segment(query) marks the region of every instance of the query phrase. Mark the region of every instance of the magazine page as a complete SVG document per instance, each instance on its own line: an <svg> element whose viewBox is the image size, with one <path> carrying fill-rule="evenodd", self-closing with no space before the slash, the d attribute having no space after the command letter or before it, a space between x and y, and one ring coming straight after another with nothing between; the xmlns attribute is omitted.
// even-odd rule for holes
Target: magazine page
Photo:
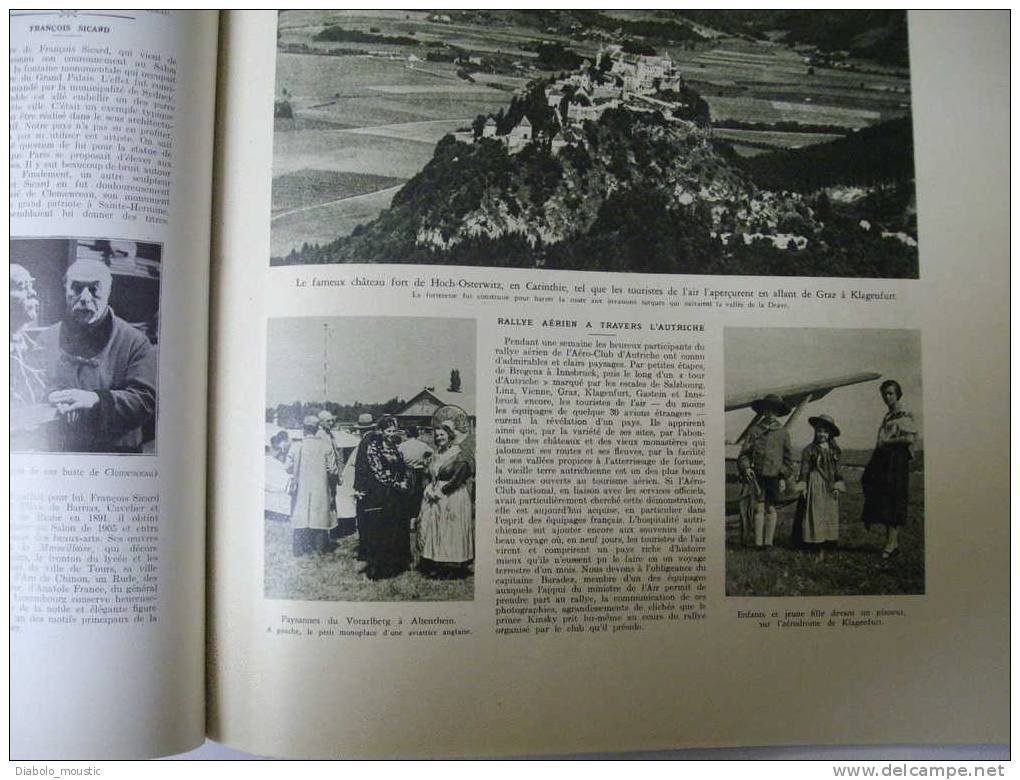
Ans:
<svg viewBox="0 0 1020 780"><path fill-rule="evenodd" d="M516 755L735 745L1004 743L1008 728L1007 326L1008 208L1008 36L1003 14L870 12L410 11L228 13L221 136L226 147L214 331L210 737L263 755L317 757Z"/></svg>
<svg viewBox="0 0 1020 780"><path fill-rule="evenodd" d="M96 11L12 11L10 15L11 184L10 285L10 538L11 756L21 759L145 757L185 750L201 742L204 732L204 518L210 209L218 15L214 12Z"/></svg>

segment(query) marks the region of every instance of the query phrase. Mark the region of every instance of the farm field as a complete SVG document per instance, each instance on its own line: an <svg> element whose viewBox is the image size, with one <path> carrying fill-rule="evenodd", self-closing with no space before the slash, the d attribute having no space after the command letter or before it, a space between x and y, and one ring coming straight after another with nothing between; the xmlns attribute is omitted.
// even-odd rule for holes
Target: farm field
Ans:
<svg viewBox="0 0 1020 780"><path fill-rule="evenodd" d="M276 135L274 143L274 165L273 178L306 170L326 170L393 177L407 179L414 175L430 157L434 144L406 139L351 133L343 130L317 129Z"/></svg>
<svg viewBox="0 0 1020 780"><path fill-rule="evenodd" d="M270 254L277 257L308 243L325 243L346 234L387 208L397 187L417 173L431 159L436 143L447 134L468 125L480 113L497 110L508 101L504 89L459 80L452 64L422 63L428 72L408 68L406 61L370 56L328 56L281 52L277 68L277 99L289 102L295 118L276 121L274 140L273 225ZM322 27L317 24L300 28L288 27L286 35L307 40ZM299 194L300 185L307 180L309 188Z"/></svg>
<svg viewBox="0 0 1020 780"><path fill-rule="evenodd" d="M741 157L752 157L768 153L773 150L768 148L757 146L751 146L734 142L732 146L735 152Z"/></svg>
<svg viewBox="0 0 1020 780"><path fill-rule="evenodd" d="M291 211L300 211L325 202L363 195L392 187L403 183L403 179L375 175L306 169L285 175L276 178L273 183L273 203L272 212L274 219Z"/></svg>
<svg viewBox="0 0 1020 780"><path fill-rule="evenodd" d="M369 222L390 205L401 184L393 187L339 201L328 201L322 204L286 214L273 219L270 243L272 256L284 256L293 249L300 248L304 242L311 244L325 244L341 235L348 235L359 225Z"/></svg>
<svg viewBox="0 0 1020 780"><path fill-rule="evenodd" d="M767 131L721 128L715 131L716 137L737 142L747 142L767 145L776 148L794 148L821 143L837 139L842 136L834 134Z"/></svg>
<svg viewBox="0 0 1020 780"><path fill-rule="evenodd" d="M734 120L746 122L773 123L784 121L793 121L803 123L836 125L848 128L861 128L880 121L881 114L876 111L810 103L795 103L748 97L721 97L706 95L704 99L708 102L713 120Z"/></svg>
<svg viewBox="0 0 1020 780"><path fill-rule="evenodd" d="M370 126L346 131L353 135L366 135L413 141L434 145L444 136L470 124L470 120L466 118L448 120L443 119Z"/></svg>
<svg viewBox="0 0 1020 780"><path fill-rule="evenodd" d="M910 478L910 500L907 525L901 528L899 540L900 554L895 559L883 560L880 555L884 540L884 527L876 526L867 531L860 521L863 498L859 480L862 468L846 468L848 493L841 499L839 540L837 549L827 550L823 562L816 562L814 550L794 548L790 541L796 508L795 503L780 510L775 547L763 549L742 546L738 518L727 517L726 534L726 592L728 596L809 596L921 594L925 592L924 496L923 473L913 472Z"/></svg>

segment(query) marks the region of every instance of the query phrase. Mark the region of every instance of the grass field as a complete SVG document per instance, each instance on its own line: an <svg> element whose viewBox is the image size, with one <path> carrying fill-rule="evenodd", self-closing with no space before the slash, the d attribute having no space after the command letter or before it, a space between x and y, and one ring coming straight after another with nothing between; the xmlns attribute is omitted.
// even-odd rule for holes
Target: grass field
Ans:
<svg viewBox="0 0 1020 780"><path fill-rule="evenodd" d="M330 201L362 195L402 184L405 179L360 173L353 173L306 169L274 178L272 193L272 212L275 217L286 210L307 208L309 206Z"/></svg>
<svg viewBox="0 0 1020 780"><path fill-rule="evenodd" d="M732 145L735 152L742 157L752 157L768 153L773 150L761 147L744 145L739 143L733 143Z"/></svg>
<svg viewBox="0 0 1020 780"><path fill-rule="evenodd" d="M749 130L741 129L720 128L715 130L716 137L739 142L743 141L768 145L775 148L798 148L837 139L842 136L831 134Z"/></svg>
<svg viewBox="0 0 1020 780"><path fill-rule="evenodd" d="M790 543L795 505L780 510L775 547L763 550L741 546L738 518L727 518L726 540L726 592L728 596L817 596L921 594L925 593L924 494L922 472L915 472L911 474L908 522L901 530L899 539L900 555L884 561L880 554L884 541L884 529L880 525L866 530L860 520L863 497L859 483L859 473L847 476L848 491L841 501L839 542L836 549L826 551L824 561L816 562L814 551L795 548Z"/></svg>
<svg viewBox="0 0 1020 780"><path fill-rule="evenodd" d="M812 103L794 103L754 97L722 97L709 95L705 98L709 105L714 120L735 120L749 122L773 123L783 121L837 125L849 128L861 128L877 122L881 117L881 113L873 110L821 105Z"/></svg>
<svg viewBox="0 0 1020 780"><path fill-rule="evenodd" d="M435 146L444 135L466 126L479 114L497 110L509 101L504 89L466 82L456 77L456 67L445 63L427 63L427 69L409 69L405 61L365 56L328 56L282 53L278 57L276 90L278 98L286 97L294 112L294 118L275 122L273 213L271 255L281 256L305 243L326 243L375 218L392 201L391 185L398 185L418 173L432 157ZM321 27L322 14L310 14L301 22L287 14L287 38L307 43ZM403 15L383 14L383 20L403 21ZM377 17L355 17L362 26ZM382 186L368 187L372 180Z"/></svg>
<svg viewBox="0 0 1020 780"><path fill-rule="evenodd" d="M468 601L474 598L474 575L461 580L431 580L412 570L390 579L372 581L360 572L364 565L355 559L356 535L342 539L334 552L295 559L292 553L292 531L289 522L265 519L265 596L269 598L302 601L366 602L373 601Z"/></svg>
<svg viewBox="0 0 1020 780"><path fill-rule="evenodd" d="M284 256L305 242L321 245L333 240L338 236L350 234L358 225L371 221L382 211L389 207L398 189L400 185L340 201L328 201L320 205L300 211L291 211L272 220L271 256Z"/></svg>

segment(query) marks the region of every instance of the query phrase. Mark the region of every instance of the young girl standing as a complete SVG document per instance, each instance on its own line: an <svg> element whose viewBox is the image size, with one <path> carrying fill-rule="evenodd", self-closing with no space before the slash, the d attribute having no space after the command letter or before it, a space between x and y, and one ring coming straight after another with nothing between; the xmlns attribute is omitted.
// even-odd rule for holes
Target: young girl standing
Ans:
<svg viewBox="0 0 1020 780"><path fill-rule="evenodd" d="M798 492L802 492L793 531L805 545L817 545L819 561L824 558L824 544L837 542L839 530L839 495L846 490L840 470L841 451L835 441L840 434L839 428L829 415L808 418L814 430L814 441L802 450Z"/></svg>

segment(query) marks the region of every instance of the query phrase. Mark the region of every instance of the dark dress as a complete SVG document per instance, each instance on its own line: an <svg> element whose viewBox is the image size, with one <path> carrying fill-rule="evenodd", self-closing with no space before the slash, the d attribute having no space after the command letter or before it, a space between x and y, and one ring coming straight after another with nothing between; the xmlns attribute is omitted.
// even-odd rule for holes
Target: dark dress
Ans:
<svg viewBox="0 0 1020 780"><path fill-rule="evenodd" d="M395 576L406 570L411 562L410 529L412 482L401 452L378 431L369 434L363 439L355 465L355 490L364 494L358 501L358 518L361 556L368 564L366 574L373 579Z"/></svg>
<svg viewBox="0 0 1020 780"><path fill-rule="evenodd" d="M907 434L917 435L917 429L913 416L903 409L885 414L880 430L880 438L865 469L861 480L864 497L862 520L866 527L876 524L897 527L906 524L909 499L909 469L913 454L913 444L903 442L883 443L882 439Z"/></svg>

